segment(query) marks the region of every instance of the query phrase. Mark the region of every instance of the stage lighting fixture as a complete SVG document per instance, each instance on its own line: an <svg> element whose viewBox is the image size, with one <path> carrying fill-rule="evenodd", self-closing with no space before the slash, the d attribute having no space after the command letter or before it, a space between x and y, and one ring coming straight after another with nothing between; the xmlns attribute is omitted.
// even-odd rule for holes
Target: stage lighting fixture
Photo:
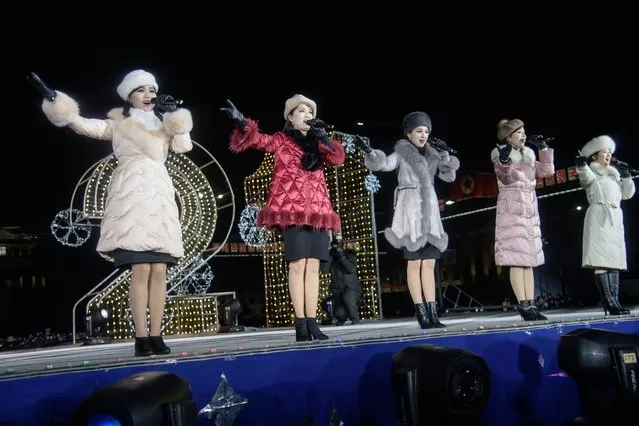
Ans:
<svg viewBox="0 0 639 426"><path fill-rule="evenodd" d="M639 336L599 329L581 328L572 331L560 337L558 349L558 367L568 375L576 380L585 417L574 420L585 424L595 424L606 423L639 417L639 367L638 363L639 353Z"/></svg>
<svg viewBox="0 0 639 426"><path fill-rule="evenodd" d="M166 372L144 372L129 376L109 386L95 392L82 402L75 411L71 424L75 426L195 426L197 422L197 412L190 387L187 381L174 374Z"/></svg>
<svg viewBox="0 0 639 426"><path fill-rule="evenodd" d="M87 337L84 342L85 345L90 345L110 343L111 341L110 337L108 337L106 328L107 322L111 317L113 312L112 308L96 308L89 312L89 313L86 317L86 330Z"/></svg>
<svg viewBox="0 0 639 426"><path fill-rule="evenodd" d="M481 423L480 416L488 401L490 389L489 371L486 362L482 357L465 350L429 344L409 346L393 355L392 362L391 382L396 395L398 419L401 426L417 426L434 424L443 425L472 425Z"/></svg>
<svg viewBox="0 0 639 426"><path fill-rule="evenodd" d="M238 324L238 316L242 309L241 302L237 299L232 299L222 305L222 313L221 324L219 332L223 333L232 332L241 332L245 331L245 327Z"/></svg>

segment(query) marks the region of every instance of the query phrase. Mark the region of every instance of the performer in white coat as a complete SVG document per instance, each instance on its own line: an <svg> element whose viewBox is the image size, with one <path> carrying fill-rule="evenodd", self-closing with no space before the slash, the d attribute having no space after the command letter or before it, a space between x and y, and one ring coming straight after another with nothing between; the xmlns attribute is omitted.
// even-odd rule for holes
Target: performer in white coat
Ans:
<svg viewBox="0 0 639 426"><path fill-rule="evenodd" d="M601 295L603 307L606 314L617 315L627 314L630 312L621 306L618 299L619 293L619 270L627 270L626 249L624 231L623 214L620 201L630 199L635 194L635 186L627 166L614 160L612 156L616 147L615 143L609 136L603 135L590 140L582 149L576 159L576 164L581 186L585 189L589 205L584 219L583 240L582 267L594 270L594 278Z"/></svg>

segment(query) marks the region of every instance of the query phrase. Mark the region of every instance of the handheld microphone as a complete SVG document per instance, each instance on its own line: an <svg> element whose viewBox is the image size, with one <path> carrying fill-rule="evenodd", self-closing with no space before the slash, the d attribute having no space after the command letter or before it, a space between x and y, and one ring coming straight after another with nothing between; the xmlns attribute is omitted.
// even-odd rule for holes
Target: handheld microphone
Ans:
<svg viewBox="0 0 639 426"><path fill-rule="evenodd" d="M32 72L26 76L27 80L33 85L36 90L38 90L43 97L52 102L56 99L57 95L55 91L48 86L36 73Z"/></svg>
<svg viewBox="0 0 639 426"><path fill-rule="evenodd" d="M554 137L547 137L540 134L532 134L528 136L527 141L543 141L547 143L552 142L554 141Z"/></svg>
<svg viewBox="0 0 639 426"><path fill-rule="evenodd" d="M333 125L329 125L327 124L322 120L318 118L312 118L314 119L307 120L304 122L308 125L312 127L319 128L323 128L329 130L333 129L334 127Z"/></svg>
<svg viewBox="0 0 639 426"><path fill-rule="evenodd" d="M162 103L166 104L167 103L173 103L176 105L181 105L185 102L181 99L176 99L169 95L159 95L156 97L151 99L151 103L155 104Z"/></svg>
<svg viewBox="0 0 639 426"><path fill-rule="evenodd" d="M444 141L434 137L430 137L427 142L434 147L436 149L442 151L446 151L450 154L457 154L458 151L446 145Z"/></svg>
<svg viewBox="0 0 639 426"><path fill-rule="evenodd" d="M623 168L629 170L627 171L633 174L639 174L639 170L630 167L627 163L617 159L614 156L611 162L614 165L618 165Z"/></svg>

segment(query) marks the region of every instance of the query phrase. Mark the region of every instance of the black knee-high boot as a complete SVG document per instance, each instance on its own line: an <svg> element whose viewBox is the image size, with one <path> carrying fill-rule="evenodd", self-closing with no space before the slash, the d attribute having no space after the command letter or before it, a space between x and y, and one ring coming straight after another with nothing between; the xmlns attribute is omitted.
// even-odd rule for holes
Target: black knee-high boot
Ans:
<svg viewBox="0 0 639 426"><path fill-rule="evenodd" d="M616 307L622 315L626 315L630 313L630 311L622 306L619 301L619 291L620 287L619 278L619 271L612 271L608 273L610 282L610 286L612 301Z"/></svg>
<svg viewBox="0 0 639 426"><path fill-rule="evenodd" d="M611 286L609 273L602 273L600 274L594 274L594 279L601 296L603 308L606 315L621 315L620 309L615 306L612 295L611 290Z"/></svg>

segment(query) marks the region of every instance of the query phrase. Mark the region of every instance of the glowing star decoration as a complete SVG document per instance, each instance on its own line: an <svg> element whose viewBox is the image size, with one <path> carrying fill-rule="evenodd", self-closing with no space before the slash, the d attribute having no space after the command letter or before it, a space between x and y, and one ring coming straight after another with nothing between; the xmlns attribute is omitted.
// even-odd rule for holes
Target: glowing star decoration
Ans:
<svg viewBox="0 0 639 426"><path fill-rule="evenodd" d="M216 391L208 404L199 411L198 415L203 415L210 419L215 419L215 426L232 426L235 419L239 412L243 410L248 402L248 399L242 397L235 393L235 392L228 382L224 373L222 373L220 382Z"/></svg>

